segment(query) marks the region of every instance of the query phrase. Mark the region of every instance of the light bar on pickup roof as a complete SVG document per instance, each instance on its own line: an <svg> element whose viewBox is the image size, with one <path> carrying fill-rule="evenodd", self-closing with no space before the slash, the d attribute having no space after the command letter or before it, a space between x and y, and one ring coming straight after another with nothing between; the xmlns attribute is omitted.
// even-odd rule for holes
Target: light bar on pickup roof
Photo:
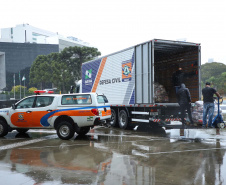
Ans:
<svg viewBox="0 0 226 185"><path fill-rule="evenodd" d="M41 90L37 90L33 92L37 95L42 94L46 94L46 93L50 94L55 93L53 91Z"/></svg>

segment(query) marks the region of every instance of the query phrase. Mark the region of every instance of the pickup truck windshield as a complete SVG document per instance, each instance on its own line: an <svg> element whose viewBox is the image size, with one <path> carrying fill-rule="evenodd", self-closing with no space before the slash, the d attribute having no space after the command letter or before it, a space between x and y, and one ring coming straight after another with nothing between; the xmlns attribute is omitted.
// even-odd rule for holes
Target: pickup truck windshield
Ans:
<svg viewBox="0 0 226 185"><path fill-rule="evenodd" d="M75 105L82 104L90 104L92 103L91 98L91 96L89 95L66 95L62 96L62 105L70 105L77 104Z"/></svg>

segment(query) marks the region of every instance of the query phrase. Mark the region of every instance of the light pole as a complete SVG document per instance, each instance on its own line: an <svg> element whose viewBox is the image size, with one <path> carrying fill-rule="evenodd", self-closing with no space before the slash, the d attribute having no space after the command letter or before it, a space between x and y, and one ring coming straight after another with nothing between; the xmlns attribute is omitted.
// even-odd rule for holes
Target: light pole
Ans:
<svg viewBox="0 0 226 185"><path fill-rule="evenodd" d="M19 70L19 75L20 87L20 100L21 98L21 80L20 76L20 72Z"/></svg>
<svg viewBox="0 0 226 185"><path fill-rule="evenodd" d="M24 80L24 98L25 96L25 79L26 81L25 74L22 79L23 82Z"/></svg>
<svg viewBox="0 0 226 185"><path fill-rule="evenodd" d="M13 77L14 77L14 100L15 98L15 73Z"/></svg>

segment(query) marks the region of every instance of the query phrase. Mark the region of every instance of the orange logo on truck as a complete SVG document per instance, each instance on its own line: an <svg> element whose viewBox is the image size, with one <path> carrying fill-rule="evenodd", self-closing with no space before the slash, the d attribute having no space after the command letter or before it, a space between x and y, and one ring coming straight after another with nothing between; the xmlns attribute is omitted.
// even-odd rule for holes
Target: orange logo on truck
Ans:
<svg viewBox="0 0 226 185"><path fill-rule="evenodd" d="M132 78L132 73L131 75L132 71L132 62L130 61L126 61L122 62L122 82L130 81Z"/></svg>

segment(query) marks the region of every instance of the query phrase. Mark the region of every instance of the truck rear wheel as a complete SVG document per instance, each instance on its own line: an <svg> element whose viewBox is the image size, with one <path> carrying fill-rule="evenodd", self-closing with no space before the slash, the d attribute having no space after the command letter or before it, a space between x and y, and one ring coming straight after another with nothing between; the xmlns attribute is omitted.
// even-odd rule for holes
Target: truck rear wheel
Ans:
<svg viewBox="0 0 226 185"><path fill-rule="evenodd" d="M77 128L75 132L79 135L85 135L90 131L90 127L89 126L87 127L81 127Z"/></svg>
<svg viewBox="0 0 226 185"><path fill-rule="evenodd" d="M110 125L113 127L117 127L118 125L118 121L116 111L113 109L111 109L111 118Z"/></svg>
<svg viewBox="0 0 226 185"><path fill-rule="evenodd" d="M8 133L8 127L5 121L1 120L0 121L0 137L3 137L7 135Z"/></svg>
<svg viewBox="0 0 226 185"><path fill-rule="evenodd" d="M119 113L118 119L119 127L123 129L125 129L129 127L129 122L127 112L125 110L121 110Z"/></svg>
<svg viewBox="0 0 226 185"><path fill-rule="evenodd" d="M62 121L61 124L60 122L57 128L57 134L59 138L63 140L67 140L71 139L74 135L74 131L75 132L73 127L72 124L66 121Z"/></svg>

